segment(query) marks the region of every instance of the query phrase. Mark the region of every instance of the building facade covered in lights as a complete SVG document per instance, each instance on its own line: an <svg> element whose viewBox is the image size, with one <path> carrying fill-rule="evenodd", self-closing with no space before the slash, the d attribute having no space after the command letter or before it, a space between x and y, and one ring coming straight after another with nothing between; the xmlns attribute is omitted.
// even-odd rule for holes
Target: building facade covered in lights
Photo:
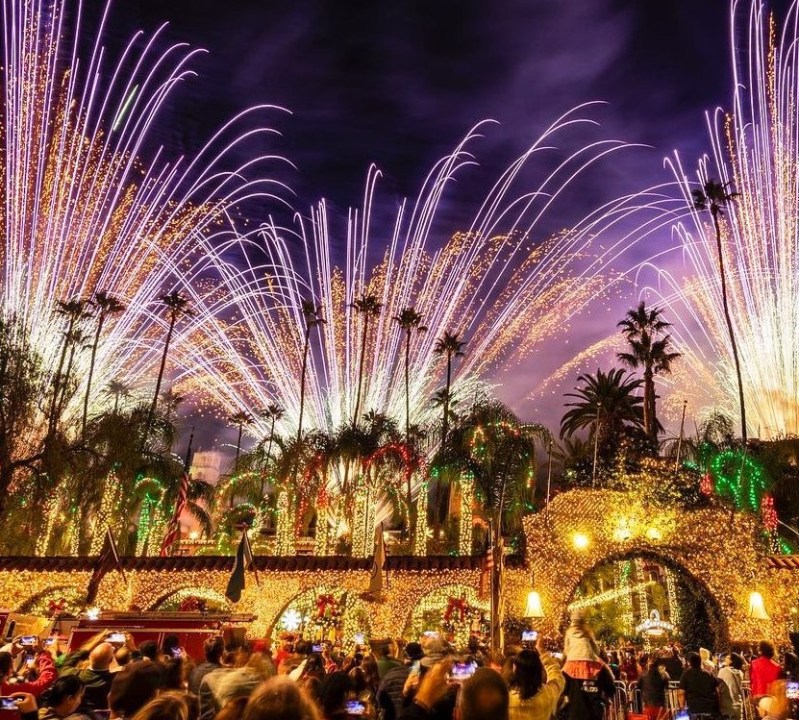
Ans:
<svg viewBox="0 0 799 720"><path fill-rule="evenodd" d="M533 625L547 636L559 638L581 580L596 567L619 559L654 559L678 576L688 578L705 594L718 649L767 637L777 642L786 641L796 619L797 567L768 555L757 518L716 508L688 512L651 507L623 492L574 490L555 497L548 510L525 518L525 556L509 557L504 569L502 598L506 628ZM485 557L472 555L445 557L387 557L382 592L378 599L368 593L371 562L368 558L307 556L254 558L259 578L249 572L241 601L232 607L223 596L235 558L218 556L122 558L126 578L114 570L103 577L95 604L105 611L194 609L198 600L224 610L255 615L251 631L256 636L297 630L312 619L321 638L334 622L344 640L352 642L359 635L378 637L420 634L434 616L437 622L451 625L463 640L486 619L488 600L485 584ZM15 558L0 558L0 605L18 612L41 612L54 602L65 603L77 613L95 562L94 558ZM716 543L713 528L725 528L725 543ZM534 619L525 616L535 607Z"/></svg>

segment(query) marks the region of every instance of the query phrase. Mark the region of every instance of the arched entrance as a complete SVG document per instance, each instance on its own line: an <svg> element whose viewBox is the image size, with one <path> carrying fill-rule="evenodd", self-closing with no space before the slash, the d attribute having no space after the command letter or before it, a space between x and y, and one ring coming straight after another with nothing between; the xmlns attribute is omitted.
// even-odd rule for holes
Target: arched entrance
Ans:
<svg viewBox="0 0 799 720"><path fill-rule="evenodd" d="M220 593L207 588L192 586L188 586L171 591L155 601L149 610L198 612L213 611L223 611L230 610L231 606L226 597Z"/></svg>
<svg viewBox="0 0 799 720"><path fill-rule="evenodd" d="M567 609L582 578L601 563L627 558L653 558L675 571L707 599L710 614L720 618L714 637L718 643L753 641L765 637L783 636L787 611L770 573L763 550L763 529L757 517L743 513L730 514L729 509L719 506L684 508L676 502L658 502L643 491L573 490L554 497L548 509L525 518L526 566L505 591L508 614L518 614L525 606L526 593L534 586L540 594L545 617L536 622L538 628L555 636L561 632ZM749 598L753 592L761 592L770 610L770 620L749 617Z"/></svg>
<svg viewBox="0 0 799 720"><path fill-rule="evenodd" d="M457 648L462 649L466 647L471 636L475 636L483 640L489 631L488 602L479 598L474 588L464 585L452 584L442 586L424 595L410 613L403 636L408 639L417 640L426 632L438 633Z"/></svg>
<svg viewBox="0 0 799 720"><path fill-rule="evenodd" d="M279 614L268 634L276 641L285 633L311 641L328 641L332 643L339 642L345 646L368 642L371 630L369 614L364 602L353 593L330 586L320 586L303 591L290 600Z"/></svg>
<svg viewBox="0 0 799 720"><path fill-rule="evenodd" d="M618 647L631 645L648 649L679 640L687 649L703 647L717 651L729 647L729 629L720 605L704 583L678 563L658 553L640 551L611 556L597 563L585 572L573 589L564 613L561 628L565 631L573 611L580 611L585 615L600 644Z"/></svg>

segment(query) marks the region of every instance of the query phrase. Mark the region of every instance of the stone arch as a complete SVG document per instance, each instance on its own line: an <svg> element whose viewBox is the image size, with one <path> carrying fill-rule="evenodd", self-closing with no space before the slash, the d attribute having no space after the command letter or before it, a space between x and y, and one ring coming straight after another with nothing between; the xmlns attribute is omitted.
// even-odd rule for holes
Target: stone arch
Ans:
<svg viewBox="0 0 799 720"><path fill-rule="evenodd" d="M356 642L356 636L363 634L363 641L368 640L371 630L370 615L365 602L353 592L329 585L321 585L304 589L294 595L282 607L268 627L267 636L277 640L283 631L301 632L312 640L319 638L325 640L330 639L330 631L338 633L346 646ZM290 612L296 613L297 621L296 626L282 623ZM334 623L329 618L329 614L340 611L340 622ZM322 600L327 596L333 599L333 604Z"/></svg>
<svg viewBox="0 0 799 720"><path fill-rule="evenodd" d="M731 641L749 641L765 635L782 636L786 609L774 585L767 563L759 518L743 513L730 514L729 508L711 505L699 508L685 509L678 505L653 502L645 493L579 489L562 493L552 500L548 509L525 518L526 549L525 568L515 574L505 591L508 615L518 614L524 607L526 592L534 585L541 595L545 616L537 626L558 637L565 608L579 580L593 567L610 558L651 554L677 565L690 577L701 582L701 586L714 600L727 624L725 633ZM749 593L756 590L764 592L767 604L773 600L770 622L748 618Z"/></svg>
<svg viewBox="0 0 799 720"><path fill-rule="evenodd" d="M568 606L574 598L575 594L581 580L588 574L596 570L605 564L628 560L641 559L650 560L658 563L677 573L691 591L697 594L705 604L708 612L712 631L716 641L715 650L729 647L730 638L729 633L729 625L719 602L703 580L692 573L680 562L668 557L664 553L650 550L630 550L611 554L593 564L577 581L572 584L567 593L568 600L563 612L560 623L560 631L565 632L570 620L568 610Z"/></svg>
<svg viewBox="0 0 799 720"><path fill-rule="evenodd" d="M85 602L85 589L79 589L66 584L62 584L49 586L29 596L17 606L16 611L22 614L30 614L48 617L54 613L50 608L51 601L60 605L63 601L65 612L76 612Z"/></svg>
<svg viewBox="0 0 799 720"><path fill-rule="evenodd" d="M230 608L230 604L226 597L221 593L212 589L205 587L187 585L180 587L171 589L156 599L147 610L152 611L162 609L165 605L173 603L180 603L183 599L195 598L226 610Z"/></svg>
<svg viewBox="0 0 799 720"><path fill-rule="evenodd" d="M472 627L482 622L477 612L487 616L489 601L481 599L473 586L460 583L449 583L436 588L421 596L414 607L408 613L403 634L406 638L416 640L426 631L433 631L450 633L447 627L442 626L447 623L446 612L461 614L460 600L464 601L469 613ZM471 633L471 627L463 627L461 630L451 630L451 639L457 647L465 647ZM449 608L450 597L459 602L457 607Z"/></svg>

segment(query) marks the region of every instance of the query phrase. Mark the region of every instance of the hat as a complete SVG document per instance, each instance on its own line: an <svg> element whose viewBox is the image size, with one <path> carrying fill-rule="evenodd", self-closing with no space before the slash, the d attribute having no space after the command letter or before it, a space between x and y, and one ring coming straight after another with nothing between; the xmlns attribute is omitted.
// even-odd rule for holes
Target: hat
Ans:
<svg viewBox="0 0 799 720"><path fill-rule="evenodd" d="M410 642L406 644L404 651L406 655L410 660L415 661L419 660L424 656L424 652L422 647L419 643L415 642Z"/></svg>

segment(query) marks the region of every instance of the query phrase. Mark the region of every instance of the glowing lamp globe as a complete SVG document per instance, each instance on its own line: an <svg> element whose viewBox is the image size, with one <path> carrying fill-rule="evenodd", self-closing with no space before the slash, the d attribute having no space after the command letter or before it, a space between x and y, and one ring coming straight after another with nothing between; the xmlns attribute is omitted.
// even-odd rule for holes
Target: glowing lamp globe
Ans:
<svg viewBox="0 0 799 720"><path fill-rule="evenodd" d="M529 618L543 618L544 614L539 593L533 590L528 593L524 617Z"/></svg>
<svg viewBox="0 0 799 720"><path fill-rule="evenodd" d="M101 613L100 608L95 606L87 609L86 614L87 619L91 621L96 621L100 619Z"/></svg>
<svg viewBox="0 0 799 720"><path fill-rule="evenodd" d="M748 617L753 619L762 620L770 620L769 616L766 611L761 593L757 592L751 592L749 596L749 600Z"/></svg>
<svg viewBox="0 0 799 720"><path fill-rule="evenodd" d="M590 543L588 536L582 533L575 533L573 536L573 544L575 548L579 550L583 550L587 548Z"/></svg>

